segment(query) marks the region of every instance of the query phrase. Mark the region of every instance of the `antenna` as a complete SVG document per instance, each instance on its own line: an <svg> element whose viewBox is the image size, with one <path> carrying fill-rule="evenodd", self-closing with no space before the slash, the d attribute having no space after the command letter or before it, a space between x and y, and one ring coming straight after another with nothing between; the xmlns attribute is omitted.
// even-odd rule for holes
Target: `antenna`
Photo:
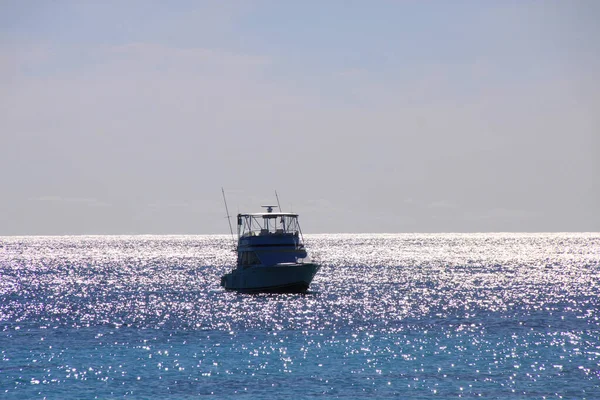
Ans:
<svg viewBox="0 0 600 400"><path fill-rule="evenodd" d="M276 200L277 198L278 207L280 212L283 212L282 207L281 209L279 198L276 190L275 189Z"/></svg>
<svg viewBox="0 0 600 400"><path fill-rule="evenodd" d="M277 208L279 206L271 205L263 205L260 207L265 208L266 208L268 213L272 213L273 209L273 208Z"/></svg>
<svg viewBox="0 0 600 400"><path fill-rule="evenodd" d="M235 245L235 240L232 227L229 213L226 200L225 193L223 187L222 188L222 192L225 206L226 210L226 217L228 220L230 231L234 245Z"/></svg>

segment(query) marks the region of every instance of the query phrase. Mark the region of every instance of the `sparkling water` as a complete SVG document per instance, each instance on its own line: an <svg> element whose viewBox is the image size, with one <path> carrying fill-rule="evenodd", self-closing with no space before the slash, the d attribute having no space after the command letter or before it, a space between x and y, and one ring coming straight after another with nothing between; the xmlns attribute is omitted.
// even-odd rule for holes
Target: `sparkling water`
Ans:
<svg viewBox="0 0 600 400"><path fill-rule="evenodd" d="M222 291L218 279L236 261L230 236L126 236L0 237L0 393L2 398L190 398L202 396L263 398L306 397L358 398L372 397L421 398L478 397L489 398L600 398L600 233L517 234L481 234L307 235L306 243L313 260L323 265L307 294L248 295Z"/></svg>

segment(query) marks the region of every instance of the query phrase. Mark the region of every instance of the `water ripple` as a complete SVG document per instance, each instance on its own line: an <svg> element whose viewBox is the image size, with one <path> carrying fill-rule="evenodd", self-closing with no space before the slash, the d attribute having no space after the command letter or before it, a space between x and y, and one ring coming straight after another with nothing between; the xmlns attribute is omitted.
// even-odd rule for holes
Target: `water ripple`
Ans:
<svg viewBox="0 0 600 400"><path fill-rule="evenodd" d="M93 393L102 397L186 397L213 393L222 397L245 395L255 397L329 395L333 397L393 396L410 397L563 397L600 398L600 234L591 233L555 234L475 234L307 235L307 243L314 260L323 264L307 295L245 295L222 291L218 279L235 261L228 236L152 236L0 237L0 390L10 397L87 397Z"/></svg>

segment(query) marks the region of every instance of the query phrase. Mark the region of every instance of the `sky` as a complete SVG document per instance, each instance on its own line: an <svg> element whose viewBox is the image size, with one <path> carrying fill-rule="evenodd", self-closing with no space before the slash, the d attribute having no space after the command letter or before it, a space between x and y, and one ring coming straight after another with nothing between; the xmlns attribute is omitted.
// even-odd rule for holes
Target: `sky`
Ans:
<svg viewBox="0 0 600 400"><path fill-rule="evenodd" d="M274 203L277 189L283 211L298 212L304 233L499 232L600 231L600 2L596 1L233 1L3 1L0 7L0 235L135 234L213 234L229 233L221 191L224 187L231 213L259 211L261 204Z"/></svg>

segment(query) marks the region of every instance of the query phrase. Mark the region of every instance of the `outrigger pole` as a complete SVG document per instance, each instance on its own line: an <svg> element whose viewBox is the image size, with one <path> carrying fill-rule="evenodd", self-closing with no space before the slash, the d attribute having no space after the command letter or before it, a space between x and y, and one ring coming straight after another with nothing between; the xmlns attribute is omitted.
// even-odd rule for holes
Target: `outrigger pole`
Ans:
<svg viewBox="0 0 600 400"><path fill-rule="evenodd" d="M278 207L280 212L283 212L281 208L279 199L277 191L275 189L276 200L277 198ZM298 227L302 241L304 241L301 229Z"/></svg>
<svg viewBox="0 0 600 400"><path fill-rule="evenodd" d="M280 212L283 212L281 208L277 192L275 189L275 193L278 205L278 208Z"/></svg>
<svg viewBox="0 0 600 400"><path fill-rule="evenodd" d="M230 231L232 237L232 241L235 246L235 238L234 236L232 227L229 213L225 195L224 189L222 186L222 192L227 215L226 217L228 220Z"/></svg>

